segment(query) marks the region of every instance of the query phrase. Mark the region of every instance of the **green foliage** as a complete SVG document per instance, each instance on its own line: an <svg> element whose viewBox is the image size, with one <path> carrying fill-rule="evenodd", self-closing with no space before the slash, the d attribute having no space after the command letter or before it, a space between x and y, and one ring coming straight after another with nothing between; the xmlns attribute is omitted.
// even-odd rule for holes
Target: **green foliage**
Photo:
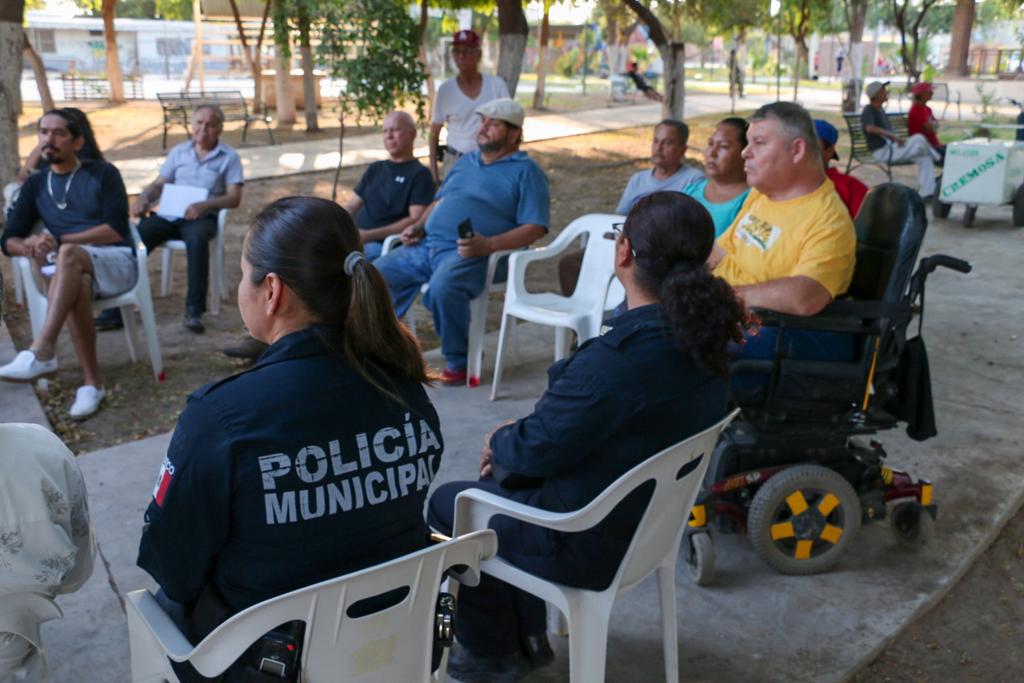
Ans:
<svg viewBox="0 0 1024 683"><path fill-rule="evenodd" d="M117 0L115 6L115 13L117 17L130 18L188 20L192 19L192 0ZM75 4L89 16L101 16L103 0L74 0ZM25 4L28 8L32 0Z"/></svg>
<svg viewBox="0 0 1024 683"><path fill-rule="evenodd" d="M376 123L397 106L412 102L415 106L419 120L425 119L425 101L423 93L425 73L418 60L419 34L417 22L410 17L404 5L393 0L337 0L331 3L319 2L316 16L323 19L321 43L317 51L332 77L344 79L346 84L341 104L344 111L354 110L360 119L365 117Z"/></svg>

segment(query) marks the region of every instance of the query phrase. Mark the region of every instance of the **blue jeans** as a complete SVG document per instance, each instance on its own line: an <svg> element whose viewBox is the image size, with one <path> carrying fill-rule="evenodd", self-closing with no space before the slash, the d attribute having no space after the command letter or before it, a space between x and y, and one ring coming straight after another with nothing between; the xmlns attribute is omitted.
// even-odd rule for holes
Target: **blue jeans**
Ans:
<svg viewBox="0 0 1024 683"><path fill-rule="evenodd" d="M441 349L450 370L464 370L467 366L468 338L470 315L470 301L480 295L485 286L488 258L465 259L453 248L441 250L431 249L421 242L415 245L403 246L376 260L374 264L387 282L398 317L403 317L411 306L422 284L429 283L429 289L422 302L431 311L435 327L441 339Z"/></svg>
<svg viewBox="0 0 1024 683"><path fill-rule="evenodd" d="M363 250L366 257L370 262L374 261L381 256L383 246L383 242L379 241L375 242L366 242L363 246Z"/></svg>

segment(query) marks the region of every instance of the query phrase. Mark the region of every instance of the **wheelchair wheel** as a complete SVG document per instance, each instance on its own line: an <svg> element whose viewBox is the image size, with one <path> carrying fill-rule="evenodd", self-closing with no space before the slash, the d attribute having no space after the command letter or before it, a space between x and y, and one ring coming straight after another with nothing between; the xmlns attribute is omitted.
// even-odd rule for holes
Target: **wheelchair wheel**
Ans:
<svg viewBox="0 0 1024 683"><path fill-rule="evenodd" d="M934 536L934 522L931 515L917 502L906 502L895 505L891 513L890 527L894 536L900 545L911 550L916 550L928 544Z"/></svg>
<svg viewBox="0 0 1024 683"><path fill-rule="evenodd" d="M714 580L716 573L716 560L714 547L709 531L698 531L693 533L686 533L683 540L684 548L684 555L687 573L696 584L702 586L710 585Z"/></svg>
<svg viewBox="0 0 1024 683"><path fill-rule="evenodd" d="M952 208L952 204L940 201L936 196L932 202L932 213L934 218L947 218L950 213Z"/></svg>
<svg viewBox="0 0 1024 683"><path fill-rule="evenodd" d="M777 571L784 574L803 575L825 572L834 567L861 525L861 506L855 491L846 479L833 470L817 465L799 465L784 470L769 479L755 494L748 513L748 535L754 548L764 561Z"/></svg>

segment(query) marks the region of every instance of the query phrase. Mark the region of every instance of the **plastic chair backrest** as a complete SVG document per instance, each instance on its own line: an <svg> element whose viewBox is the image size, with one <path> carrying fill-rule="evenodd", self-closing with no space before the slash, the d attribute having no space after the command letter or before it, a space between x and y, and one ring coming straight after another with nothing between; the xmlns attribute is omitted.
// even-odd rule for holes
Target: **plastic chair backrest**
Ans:
<svg viewBox="0 0 1024 683"><path fill-rule="evenodd" d="M664 450L633 469L613 485L632 491L647 481L654 480L655 486L644 514L639 523L617 574L615 583L622 590L644 579L662 563L667 552L676 552L686 523L702 483L720 433L740 412L735 410L718 423L678 444Z"/></svg>
<svg viewBox="0 0 1024 683"><path fill-rule="evenodd" d="M908 290L910 279L927 227L924 204L917 192L897 183L886 183L873 188L867 195L855 221L857 236L856 266L848 293L853 299L878 301L899 301Z"/></svg>
<svg viewBox="0 0 1024 683"><path fill-rule="evenodd" d="M612 224L624 221L621 216L606 214L591 214L577 218L565 228L574 238L584 233L588 235L576 288L572 297L590 301L600 300L602 307L611 282L614 277L615 267L615 239Z"/></svg>
<svg viewBox="0 0 1024 683"><path fill-rule="evenodd" d="M186 657L200 673L212 677L223 671L265 633L286 622L300 620L306 623L302 657L303 681L310 683L352 681L381 683L429 681L437 595L446 570L456 565L470 567L469 573L459 575L473 577L481 560L493 557L498 543L494 531L485 530L451 540L378 566L319 583L269 600L240 612L213 631ZM347 612L358 602L390 592L407 588L407 595L395 604L365 616L350 617Z"/></svg>

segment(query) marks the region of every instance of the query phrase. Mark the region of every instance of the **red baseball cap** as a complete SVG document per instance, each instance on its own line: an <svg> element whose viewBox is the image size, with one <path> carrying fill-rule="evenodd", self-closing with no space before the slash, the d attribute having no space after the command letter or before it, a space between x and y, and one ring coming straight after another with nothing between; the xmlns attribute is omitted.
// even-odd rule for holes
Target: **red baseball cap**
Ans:
<svg viewBox="0 0 1024 683"><path fill-rule="evenodd" d="M473 48L479 48L480 44L480 40L478 35L475 31L466 29L455 32L453 40L453 46L461 46Z"/></svg>
<svg viewBox="0 0 1024 683"><path fill-rule="evenodd" d="M914 95L922 95L926 93L934 92L934 89L931 83L927 81L923 81L913 85L910 92Z"/></svg>

